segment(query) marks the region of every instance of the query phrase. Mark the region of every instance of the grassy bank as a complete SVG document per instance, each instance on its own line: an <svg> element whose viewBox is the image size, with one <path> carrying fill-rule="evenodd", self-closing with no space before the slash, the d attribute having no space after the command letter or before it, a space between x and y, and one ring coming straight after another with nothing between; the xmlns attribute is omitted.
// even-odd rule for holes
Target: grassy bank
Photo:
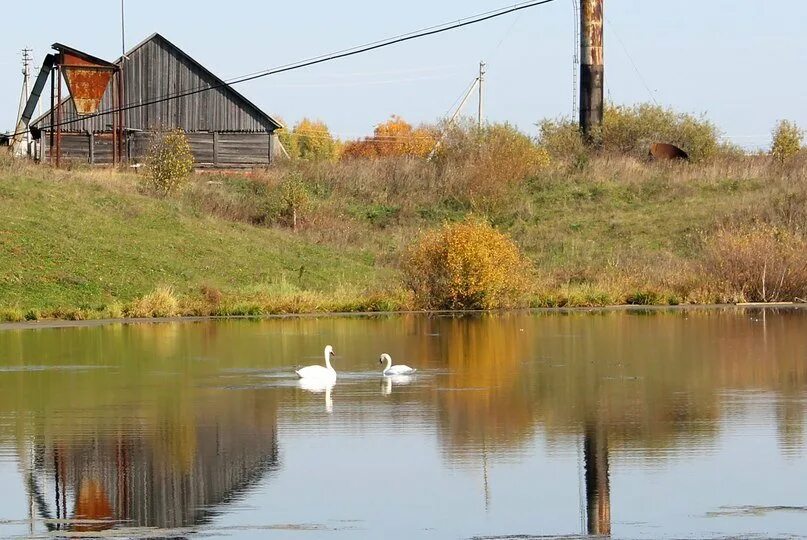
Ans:
<svg viewBox="0 0 807 540"><path fill-rule="evenodd" d="M600 156L577 160L554 160L520 181L504 182L482 192L469 185L467 172L424 160L401 158L331 162L297 162L266 171L196 174L182 192L164 200L140 194L137 174L86 168L63 170L2 159L0 168L0 319L115 317L125 315L253 314L404 309L413 307L411 296L402 288L398 264L403 249L421 230L480 214L514 239L536 269L523 304L534 306L707 303L750 300L748 290L710 272L708 239L722 228L766 223L802 238L807 222L807 167L801 158L784 166L766 157L731 156L697 164L654 164L627 157ZM294 230L276 202L277 194L290 179L302 185L307 197Z"/></svg>
<svg viewBox="0 0 807 540"><path fill-rule="evenodd" d="M231 221L202 213L178 200L158 200L138 194L136 176L110 171L87 170L57 171L45 166L15 164L5 161L0 173L0 318L9 319L46 317L77 318L151 314L144 296L158 289L178 299L175 307L161 314L251 313L260 309L278 312L371 309L376 298L369 290L375 290L392 272L375 265L373 258L359 251L316 244L283 231Z"/></svg>

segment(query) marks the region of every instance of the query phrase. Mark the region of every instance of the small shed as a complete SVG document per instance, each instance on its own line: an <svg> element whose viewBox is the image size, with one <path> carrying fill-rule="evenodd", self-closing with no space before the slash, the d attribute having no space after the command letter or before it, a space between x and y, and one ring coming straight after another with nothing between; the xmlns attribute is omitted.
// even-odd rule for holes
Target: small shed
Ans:
<svg viewBox="0 0 807 540"><path fill-rule="evenodd" d="M113 63L121 69L123 84L123 157L136 164L145 158L154 133L165 130L182 129L187 135L197 166L243 167L266 165L272 162L278 147L275 133L282 125L175 45L156 32L127 52L125 56ZM101 101L98 115L81 116L77 114L72 99L63 99L59 116L51 110L31 122L31 131L39 141L36 159L47 160L50 155L50 133L57 117L61 118L60 154L62 159L97 164L113 163L113 130L117 120L112 111L118 103L114 98L114 84L110 84Z"/></svg>

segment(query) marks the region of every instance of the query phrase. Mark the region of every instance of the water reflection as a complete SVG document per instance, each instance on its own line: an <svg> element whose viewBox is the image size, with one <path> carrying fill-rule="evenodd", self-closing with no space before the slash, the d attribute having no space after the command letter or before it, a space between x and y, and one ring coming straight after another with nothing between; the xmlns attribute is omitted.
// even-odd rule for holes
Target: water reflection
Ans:
<svg viewBox="0 0 807 540"><path fill-rule="evenodd" d="M619 505L619 488L612 493L611 477L636 466L709 455L729 422L748 416L748 407L756 407L755 423L770 425L781 456L792 461L803 458L805 401L807 386L807 314L798 310L776 312L698 310L682 312L617 312L487 316L466 318L409 316L397 318L323 319L104 327L0 333L0 449L12 449L23 471L16 496L30 499L48 529L87 533L117 527L180 529L210 524L261 488L267 490L276 474L308 475L290 450L281 461L279 448L304 433L308 445L325 444L354 471L383 469L388 464L362 461L355 455L382 425L391 441L414 435L418 450L434 440L443 466L477 473L486 515L495 533L508 530L494 503L507 486L493 492L491 470L524 462L540 451L536 441L546 441L547 459L579 449L584 533L608 536L621 522L616 517L631 510ZM295 379L291 368L319 355L322 343L332 343L341 354L338 386ZM380 345L419 370L416 376L382 377L375 372ZM398 460L408 460L426 491L439 469L420 470L417 452L407 451ZM363 507L357 502L349 510L360 515ZM560 532L575 533L573 525Z"/></svg>
<svg viewBox="0 0 807 540"><path fill-rule="evenodd" d="M326 412L330 414L333 412L333 408L332 391L335 385L335 381L327 380L303 378L298 381L298 386L305 391L316 394L324 394L325 408Z"/></svg>

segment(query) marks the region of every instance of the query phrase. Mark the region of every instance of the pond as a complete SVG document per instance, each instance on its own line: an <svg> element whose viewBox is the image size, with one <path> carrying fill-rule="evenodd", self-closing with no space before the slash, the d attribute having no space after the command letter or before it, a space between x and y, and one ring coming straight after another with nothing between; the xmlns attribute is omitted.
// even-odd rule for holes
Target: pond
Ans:
<svg viewBox="0 0 807 540"><path fill-rule="evenodd" d="M92 325L45 328L4 328L0 337L0 538L61 536L297 538L493 538L604 535L634 538L726 537L738 535L782 536L807 532L805 409L807 391L807 309L723 309L538 312L461 317L413 315ZM334 386L300 385L292 369L320 362L326 344L334 345L338 380ZM383 379L378 357L383 352L419 370L409 378Z"/></svg>

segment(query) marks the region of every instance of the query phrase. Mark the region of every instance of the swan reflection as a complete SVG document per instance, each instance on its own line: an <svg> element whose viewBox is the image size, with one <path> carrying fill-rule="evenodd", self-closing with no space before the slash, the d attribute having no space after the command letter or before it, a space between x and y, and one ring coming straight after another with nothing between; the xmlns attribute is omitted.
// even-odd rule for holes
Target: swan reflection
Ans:
<svg viewBox="0 0 807 540"><path fill-rule="evenodd" d="M327 413L331 413L333 409L332 394L332 390L336 382L332 380L320 379L315 378L313 379L303 378L298 380L298 386L304 390L316 394L325 393L325 409Z"/></svg>
<svg viewBox="0 0 807 540"><path fill-rule="evenodd" d="M392 376L387 376L383 377L382 382L382 394L386 396L391 394L394 385L398 386L402 386L409 385L414 379L414 377L407 375L396 375Z"/></svg>

